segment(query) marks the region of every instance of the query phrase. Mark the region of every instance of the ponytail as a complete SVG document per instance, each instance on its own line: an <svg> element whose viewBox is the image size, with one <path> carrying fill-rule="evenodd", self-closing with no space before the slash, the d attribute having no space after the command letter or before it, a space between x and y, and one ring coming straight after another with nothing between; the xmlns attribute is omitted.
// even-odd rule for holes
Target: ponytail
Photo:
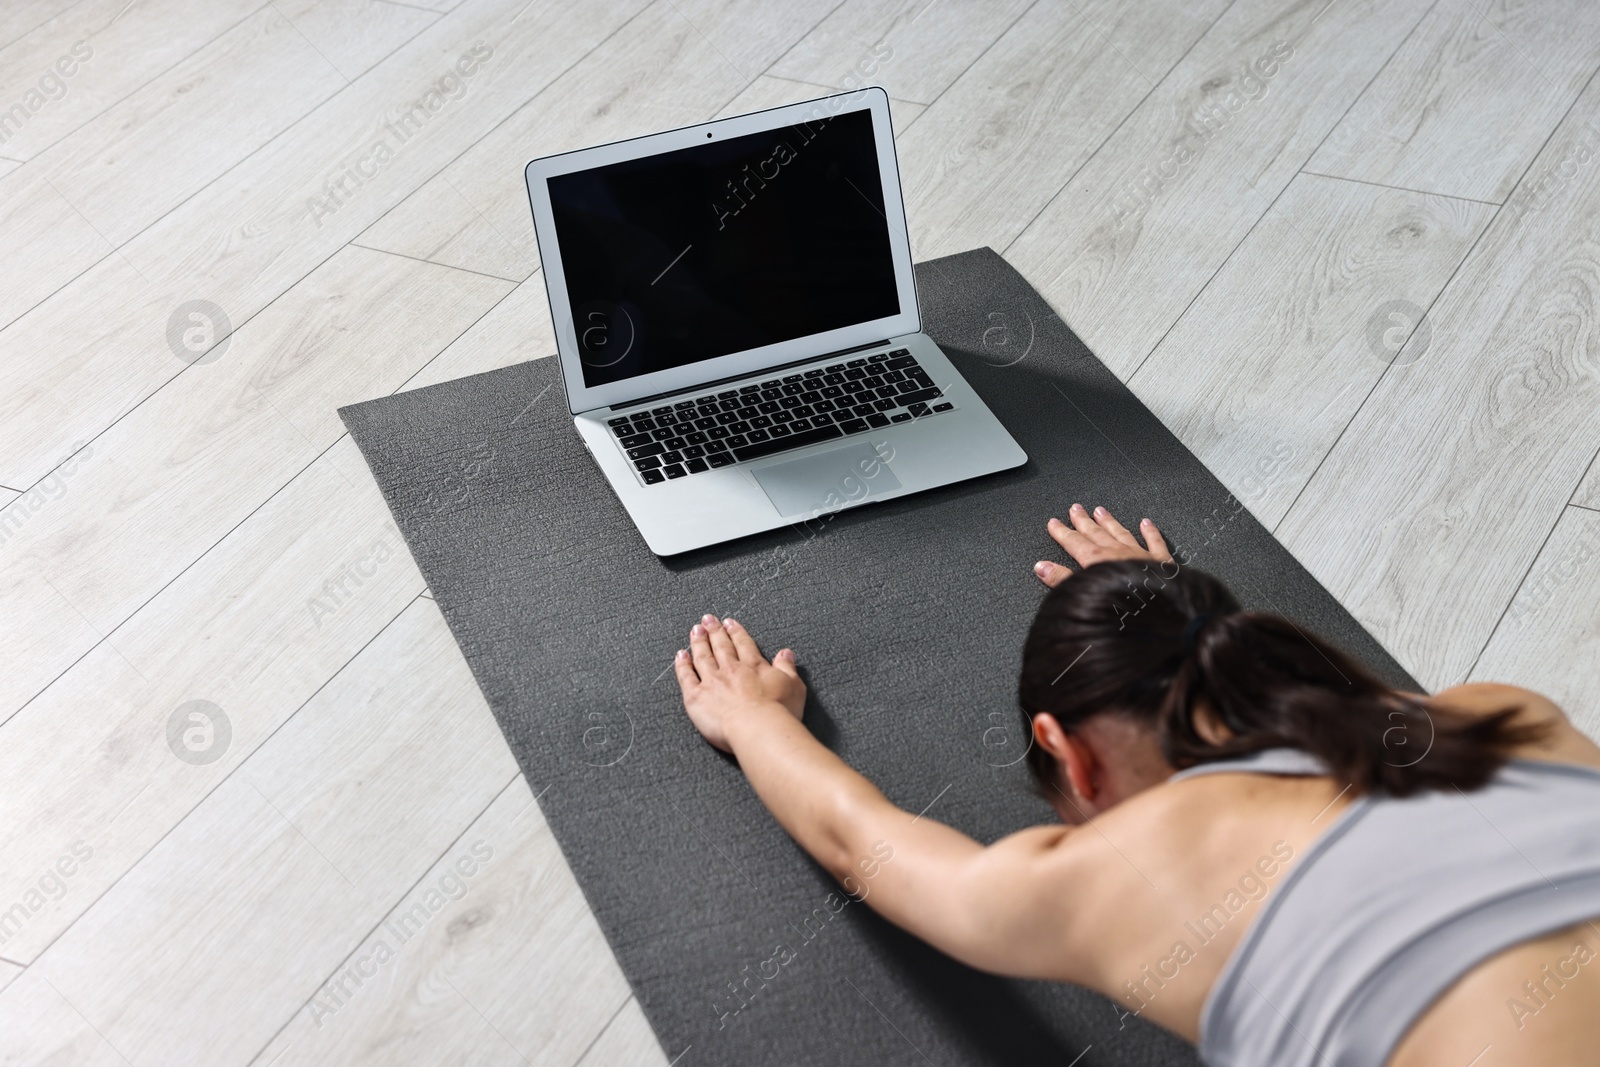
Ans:
<svg viewBox="0 0 1600 1067"><path fill-rule="evenodd" d="M1049 592L1039 610L1025 644L1018 699L1030 734L1032 715L1049 711L1067 731L1101 713L1123 714L1154 729L1167 763L1178 769L1282 746L1317 757L1333 775L1359 792L1404 797L1423 790L1481 788L1501 768L1513 747L1542 736L1543 727L1514 724L1520 708L1511 707L1481 716L1427 706L1420 695L1392 691L1342 651L1275 614L1244 611L1221 582L1199 570L1122 560L1093 565ZM1054 759L1035 744L1028 749L1028 763L1041 788L1055 781ZM1202 705L1222 730L1225 740L1207 740L1194 719Z"/></svg>

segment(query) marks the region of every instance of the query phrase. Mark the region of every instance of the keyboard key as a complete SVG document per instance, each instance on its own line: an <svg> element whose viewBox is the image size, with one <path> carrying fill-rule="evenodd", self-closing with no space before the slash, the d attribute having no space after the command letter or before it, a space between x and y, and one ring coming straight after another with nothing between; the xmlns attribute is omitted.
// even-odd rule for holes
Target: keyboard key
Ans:
<svg viewBox="0 0 1600 1067"><path fill-rule="evenodd" d="M786 383L793 383L800 382L803 378L803 374L797 373L783 377L782 381Z"/></svg>
<svg viewBox="0 0 1600 1067"><path fill-rule="evenodd" d="M738 394L738 390L728 390L715 394L719 400L725 400L735 398Z"/></svg>
<svg viewBox="0 0 1600 1067"><path fill-rule="evenodd" d="M676 450L673 450L662 453L661 458L663 463L668 464L681 463L683 459L682 453Z"/></svg>
<svg viewBox="0 0 1600 1067"><path fill-rule="evenodd" d="M790 409L790 414L798 418L804 418L808 417L813 413L813 409L808 405L801 405Z"/></svg>
<svg viewBox="0 0 1600 1067"><path fill-rule="evenodd" d="M775 424L768 432L769 436L774 439L790 437L791 432L787 425L779 424Z"/></svg>
<svg viewBox="0 0 1600 1067"><path fill-rule="evenodd" d="M868 361L865 357L861 358L853 359L847 362L846 366L852 368L865 366Z"/></svg>
<svg viewBox="0 0 1600 1067"><path fill-rule="evenodd" d="M766 455L840 437L843 435L839 428L830 426L813 429L801 434L792 435L781 440L776 440L754 445L738 450L735 454L741 462L759 458Z"/></svg>
<svg viewBox="0 0 1600 1067"><path fill-rule="evenodd" d="M835 405L832 400L825 398L820 398L812 404L813 411L818 412L823 412L835 410Z"/></svg>
<svg viewBox="0 0 1600 1067"><path fill-rule="evenodd" d="M761 387L755 384L739 387L738 393L742 396L758 392Z"/></svg>
<svg viewBox="0 0 1600 1067"><path fill-rule="evenodd" d="M822 376L826 371L822 368L814 368L804 372L802 377L805 379L811 379Z"/></svg>
<svg viewBox="0 0 1600 1067"><path fill-rule="evenodd" d="M667 449L672 450L680 449L688 443L683 436L675 436L662 442Z"/></svg>
<svg viewBox="0 0 1600 1067"><path fill-rule="evenodd" d="M650 414L657 418L666 415L670 415L673 410L669 405L650 409Z"/></svg>
<svg viewBox="0 0 1600 1067"><path fill-rule="evenodd" d="M933 381L927 374L919 369L907 372L908 378L913 381L917 382L925 388L929 388L933 387Z"/></svg>
<svg viewBox="0 0 1600 1067"><path fill-rule="evenodd" d="M879 388L875 391L877 398L892 398L897 394L897 390L895 386L891 384Z"/></svg>
<svg viewBox="0 0 1600 1067"><path fill-rule="evenodd" d="M885 383L892 383L905 380L906 376L904 371L896 370L890 370L882 373L881 376Z"/></svg>
<svg viewBox="0 0 1600 1067"><path fill-rule="evenodd" d="M648 444L652 442L652 438L650 434L646 433L639 433L620 438L620 444L626 448L632 448Z"/></svg>
<svg viewBox="0 0 1600 1067"><path fill-rule="evenodd" d="M665 480L665 476L661 470L651 469L640 472L641 476L645 484L649 485L661 483Z"/></svg>
<svg viewBox="0 0 1600 1067"><path fill-rule="evenodd" d="M812 389L798 395L801 401L806 404L814 404L823 398L821 393L814 389Z"/></svg>
<svg viewBox="0 0 1600 1067"><path fill-rule="evenodd" d="M658 427L651 432L651 437L657 441L664 441L676 435L678 431L675 427Z"/></svg>
<svg viewBox="0 0 1600 1067"><path fill-rule="evenodd" d="M914 416L909 412L898 412L891 416L891 423L900 423L910 421Z"/></svg>
<svg viewBox="0 0 1600 1067"><path fill-rule="evenodd" d="M771 402L775 402L781 399L784 393L777 389L764 389L757 395L761 401Z"/></svg>
<svg viewBox="0 0 1600 1067"><path fill-rule="evenodd" d="M730 431L728 427L722 426L717 426L706 432L707 436L714 442L730 435Z"/></svg>
<svg viewBox="0 0 1600 1067"><path fill-rule="evenodd" d="M749 420L750 426L755 429L766 429L773 425L773 420L770 416L762 415Z"/></svg>
<svg viewBox="0 0 1600 1067"><path fill-rule="evenodd" d="M907 409L910 414L915 417L920 417L930 413L929 406L924 402L918 402L907 405Z"/></svg>
<svg viewBox="0 0 1600 1067"><path fill-rule="evenodd" d="M797 433L811 429L812 424L808 418L797 418L792 422L787 425L791 432Z"/></svg>
<svg viewBox="0 0 1600 1067"><path fill-rule="evenodd" d="M873 406L879 411L888 411L900 406L898 401L891 399L879 399L874 402Z"/></svg>
<svg viewBox="0 0 1600 1067"><path fill-rule="evenodd" d="M618 417L607 420L608 424L613 427L625 427L629 425L631 420L627 417Z"/></svg>
<svg viewBox="0 0 1600 1067"><path fill-rule="evenodd" d="M760 383L760 387L764 390L769 389L779 389L782 384L780 380L774 379L773 380L765 381Z"/></svg>
<svg viewBox="0 0 1600 1067"><path fill-rule="evenodd" d="M909 356L909 350L905 348L900 348L890 351L888 354L890 358L905 356Z"/></svg>
<svg viewBox="0 0 1600 1067"><path fill-rule="evenodd" d="M708 442L704 447L705 451L708 456L716 452L722 451L726 451L728 447L725 440L714 440Z"/></svg>
<svg viewBox="0 0 1600 1067"><path fill-rule="evenodd" d="M655 421L647 417L643 418L636 417L633 422L633 430L636 432L648 432L654 430L657 425Z"/></svg>
<svg viewBox="0 0 1600 1067"><path fill-rule="evenodd" d="M864 417L872 414L875 410L871 404L857 404L850 409L858 416Z"/></svg>
<svg viewBox="0 0 1600 1067"><path fill-rule="evenodd" d="M730 433L737 434L747 432L751 425L748 420L743 419L730 424L726 428Z"/></svg>
<svg viewBox="0 0 1600 1067"><path fill-rule="evenodd" d="M780 410L772 414L771 418L775 426L783 424L792 421L795 416L790 412L786 410Z"/></svg>
<svg viewBox="0 0 1600 1067"><path fill-rule="evenodd" d="M838 428L847 434L851 434L863 431L867 429L867 424L864 419L856 418L848 418L837 423Z"/></svg>
<svg viewBox="0 0 1600 1067"><path fill-rule="evenodd" d="M785 396L779 403L780 408L787 409L793 409L802 406L802 402L797 394L789 396Z"/></svg>
<svg viewBox="0 0 1600 1067"><path fill-rule="evenodd" d="M742 447L748 443L748 438L742 433L729 436L725 443L729 448L737 448Z"/></svg>
<svg viewBox="0 0 1600 1067"><path fill-rule="evenodd" d="M717 425L724 426L740 422L740 418L734 411L720 412L715 421Z"/></svg>
<svg viewBox="0 0 1600 1067"><path fill-rule="evenodd" d="M889 357L888 353L877 353L868 357L869 363L876 363L886 361Z"/></svg>
<svg viewBox="0 0 1600 1067"><path fill-rule="evenodd" d="M712 454L707 457L707 461L712 469L729 466L735 462L735 458L730 452L720 452Z"/></svg>
<svg viewBox="0 0 1600 1067"><path fill-rule="evenodd" d="M870 425L875 428L880 428L889 424L890 421L887 416L880 413L875 413L867 416L867 420Z"/></svg>
<svg viewBox="0 0 1600 1067"><path fill-rule="evenodd" d="M684 477L687 473L681 465L675 464L664 467L663 471L668 478L677 478Z"/></svg>
<svg viewBox="0 0 1600 1067"><path fill-rule="evenodd" d="M846 379L853 380L859 380L866 377L867 373L863 368L853 366L846 370L844 375Z"/></svg>
<svg viewBox="0 0 1600 1067"><path fill-rule="evenodd" d="M704 459L696 458L688 461L686 468L689 473L698 473L703 472L708 469L707 463Z"/></svg>
<svg viewBox="0 0 1600 1067"><path fill-rule="evenodd" d="M686 435L685 440L688 445L703 445L709 438L705 433L697 431Z"/></svg>
<svg viewBox="0 0 1600 1067"><path fill-rule="evenodd" d="M747 436L749 443L762 442L768 440L770 436L767 430L763 429L753 429ZM736 446L736 455L737 451L738 446Z"/></svg>
<svg viewBox="0 0 1600 1067"><path fill-rule="evenodd" d="M842 384L846 380L842 373L829 373L822 378L822 382L827 386L837 387Z"/></svg>
<svg viewBox="0 0 1600 1067"><path fill-rule="evenodd" d="M933 405L932 410L934 413L948 411L953 409L953 403L947 402Z"/></svg>
<svg viewBox="0 0 1600 1067"><path fill-rule="evenodd" d="M833 421L831 414L826 412L816 412L809 418L813 426L824 425L832 423Z"/></svg>
<svg viewBox="0 0 1600 1067"><path fill-rule="evenodd" d="M719 413L735 412L743 405L743 401L738 399L719 401Z"/></svg>
<svg viewBox="0 0 1600 1067"><path fill-rule="evenodd" d="M876 375L869 375L861 380L861 384L866 387L875 389L880 387L884 384L884 380L880 377Z"/></svg>
<svg viewBox="0 0 1600 1067"><path fill-rule="evenodd" d="M641 471L662 466L662 459L658 456L649 456L637 460L635 463L636 468Z"/></svg>
<svg viewBox="0 0 1600 1067"><path fill-rule="evenodd" d="M915 403L934 399L944 395L938 388L929 388L900 394L898 400L900 404L909 407Z"/></svg>
<svg viewBox="0 0 1600 1067"><path fill-rule="evenodd" d="M685 409L690 409L696 406L696 401L692 400L685 400L687 401L678 402L673 405L674 408L681 411Z"/></svg>
<svg viewBox="0 0 1600 1067"><path fill-rule="evenodd" d="M917 367L916 360L908 355L897 358L892 358L885 365L886 369L895 370L902 370Z"/></svg>
<svg viewBox="0 0 1600 1067"><path fill-rule="evenodd" d="M649 456L662 454L665 450L660 443L650 442L652 443L628 449L629 459L636 460Z"/></svg>
<svg viewBox="0 0 1600 1067"><path fill-rule="evenodd" d="M714 417L702 417L696 419L694 423L695 428L699 430L707 430L718 424Z"/></svg>
<svg viewBox="0 0 1600 1067"><path fill-rule="evenodd" d="M845 368L845 364L843 362L826 366L824 370L826 374L841 374Z"/></svg>
<svg viewBox="0 0 1600 1067"><path fill-rule="evenodd" d="M781 392L784 397L793 397L805 391L806 387L799 382L787 383L782 387Z"/></svg>
<svg viewBox="0 0 1600 1067"><path fill-rule="evenodd" d="M682 454L685 459L691 460L703 457L706 453L705 448L699 445L689 445L682 450Z"/></svg>

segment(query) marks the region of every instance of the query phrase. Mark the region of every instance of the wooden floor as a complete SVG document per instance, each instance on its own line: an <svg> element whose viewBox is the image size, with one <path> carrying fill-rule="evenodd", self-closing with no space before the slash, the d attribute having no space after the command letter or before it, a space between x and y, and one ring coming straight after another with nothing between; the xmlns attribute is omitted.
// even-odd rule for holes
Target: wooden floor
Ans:
<svg viewBox="0 0 1600 1067"><path fill-rule="evenodd" d="M822 94L866 70L891 93L915 251L920 259L987 244L1006 254L1098 354L1429 688L1494 677L1541 688L1600 733L1600 7L1591 0L205 0L6 0L0 13L0 329L0 1055L15 1064L667 1064L604 941L335 410L339 405L549 354L554 347L520 171L529 157Z"/></svg>

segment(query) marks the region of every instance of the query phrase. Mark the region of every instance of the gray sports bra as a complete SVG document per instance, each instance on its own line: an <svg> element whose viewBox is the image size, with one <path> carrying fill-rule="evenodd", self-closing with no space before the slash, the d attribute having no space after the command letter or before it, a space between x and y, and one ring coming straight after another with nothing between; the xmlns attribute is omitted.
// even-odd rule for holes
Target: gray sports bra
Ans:
<svg viewBox="0 0 1600 1067"><path fill-rule="evenodd" d="M1518 758L1506 764L1489 785L1473 793L1431 791L1408 798L1361 797L1309 848L1268 901L1223 970L1203 1006L1199 1027L1201 1058L1211 1067L1373 1067L1384 1063L1415 1020L1467 970L1511 946L1600 915L1600 770ZM1225 771L1308 776L1327 773L1317 759L1297 750L1273 749L1244 758L1201 765L1179 773L1175 779Z"/></svg>

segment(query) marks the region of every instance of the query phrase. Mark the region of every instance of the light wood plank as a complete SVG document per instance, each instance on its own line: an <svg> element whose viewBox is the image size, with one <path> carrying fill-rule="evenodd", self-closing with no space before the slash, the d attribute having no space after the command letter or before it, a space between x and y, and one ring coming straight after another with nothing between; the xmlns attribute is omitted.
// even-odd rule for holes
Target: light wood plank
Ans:
<svg viewBox="0 0 1600 1067"><path fill-rule="evenodd" d="M13 981L22 974L24 970L23 966L0 958L0 991L4 990Z"/></svg>
<svg viewBox="0 0 1600 1067"><path fill-rule="evenodd" d="M510 289L510 283L353 247L339 253L231 338L218 362L194 366L96 440L92 459L75 471L61 499L48 501L0 547L0 560L30 567L98 633L108 633L179 571L201 555L343 433L335 407L392 390L413 374ZM10 711L37 691L14 687L66 668L88 645L63 643L57 633L36 636L28 619L7 616L0 625L8 655L33 663L18 679L0 677L0 706Z"/></svg>
<svg viewBox="0 0 1600 1067"><path fill-rule="evenodd" d="M1229 0L1178 0L1132 5L1106 1L1080 5L1036 4L938 99L917 129L899 140L900 154L912 242L918 258L933 258L983 246L1006 248L1088 158L1220 15Z"/></svg>
<svg viewBox="0 0 1600 1067"><path fill-rule="evenodd" d="M1592 463L1586 476L1579 486L1571 502L1576 505L1600 511L1600 454Z"/></svg>
<svg viewBox="0 0 1600 1067"><path fill-rule="evenodd" d="M76 1067L129 1067L129 1060L105 1041L88 1021L44 979L39 972L23 972L0 996L0 1054L5 1055L8 1064L61 1064Z"/></svg>
<svg viewBox="0 0 1600 1067"><path fill-rule="evenodd" d="M0 324L11 322L309 112L348 83L293 26L268 5L38 156L0 187L0 240L15 241L28 252L0 262ZM248 110L236 106L240 95L254 101Z"/></svg>
<svg viewBox="0 0 1600 1067"><path fill-rule="evenodd" d="M413 886L439 887L426 876L518 771L434 604L416 601L32 965L118 1050L135 1062L242 1063L255 1054ZM106 957L137 961L137 967L105 968ZM469 891L460 903L480 908L489 903ZM226 901L228 906L196 909L195 900Z"/></svg>
<svg viewBox="0 0 1600 1067"><path fill-rule="evenodd" d="M574 1063L630 996L625 982L525 782L519 777L316 993L254 1062L259 1067L306 1067L310 1065L509 1064L561 1067ZM404 918L464 859L482 861L459 900L449 901L401 944ZM356 988L346 967L378 969L372 983ZM375 961L381 940L393 957L379 968Z"/></svg>
<svg viewBox="0 0 1600 1067"><path fill-rule="evenodd" d="M1279 537L1423 684L1434 689L1462 680L1589 463L1600 435L1600 225L1600 167L1590 167L1553 194L1547 210L1527 215L1501 210L1432 311L1431 348L1412 363L1416 337L1406 345L1276 531ZM1540 154L1543 161L1562 158L1600 126L1600 82L1593 82Z"/></svg>
<svg viewBox="0 0 1600 1067"><path fill-rule="evenodd" d="M773 108L791 103L819 98L837 93L838 89L794 80L763 75L757 78L736 97L721 108L717 117L736 115ZM898 144L909 126L927 109L926 105L890 98L891 121Z"/></svg>
<svg viewBox="0 0 1600 1067"><path fill-rule="evenodd" d="M348 81L357 78L415 34L438 19L439 14L404 4L389 3L384 0L273 0L272 7L298 30L315 49Z"/></svg>
<svg viewBox="0 0 1600 1067"><path fill-rule="evenodd" d="M1490 219L1495 209L1475 202L1413 193L1334 179L1300 175L1128 382L1137 395L1267 527L1276 526Z"/></svg>
<svg viewBox="0 0 1600 1067"><path fill-rule="evenodd" d="M1600 47L1600 6L1586 0L1440 0L1335 129L1307 167L1313 172L1501 203L1596 68Z"/></svg>
<svg viewBox="0 0 1600 1067"><path fill-rule="evenodd" d="M557 0L528 6L519 20L516 0L468 0L253 156L249 167L236 167L134 238L113 258L95 266L0 334L0 344L23 358L0 363L0 484L30 484L45 472L48 458L74 437L95 434L170 378L175 364L164 331L170 315L189 299L202 298L219 304L235 325L249 319L533 95L637 8L640 0L594 8L577 0ZM390 127L427 94L475 47L482 49L460 99L436 98L437 112L411 112L415 126L402 142ZM350 175L363 158L378 170L362 184ZM373 145L392 142L383 166Z"/></svg>
<svg viewBox="0 0 1600 1067"><path fill-rule="evenodd" d="M636 999L631 996L605 1031L578 1063L576 1067L669 1067L668 1060Z"/></svg>
<svg viewBox="0 0 1600 1067"><path fill-rule="evenodd" d="M6 46L42 25L79 0L9 0L4 5L0 5L0 47Z"/></svg>
<svg viewBox="0 0 1600 1067"><path fill-rule="evenodd" d="M118 879L418 594L423 584L370 478L352 479L362 462L348 439L317 462L93 649L0 729L0 772L10 804L28 817L0 821L0 846L8 860L0 870L0 901L18 900L29 884L81 839L93 852L59 900L46 902L0 948L8 959L29 963ZM167 744L167 721L179 706L199 698L221 706L231 723L231 739L221 757L204 766L181 762Z"/></svg>
<svg viewBox="0 0 1600 1067"><path fill-rule="evenodd" d="M0 178L23 165L18 161L5 158L0 158Z"/></svg>
<svg viewBox="0 0 1600 1067"><path fill-rule="evenodd" d="M1595 649L1600 646L1600 513L1569 506L1564 511L1470 674L1470 681L1503 681L1543 692L1563 708L1575 724L1593 738L1600 741L1600 679L1595 670Z"/></svg>
<svg viewBox="0 0 1600 1067"><path fill-rule="evenodd" d="M1029 7L1031 0L847 0L766 72L773 75L846 90L857 84L881 84L892 97L930 104Z"/></svg>
<svg viewBox="0 0 1600 1067"><path fill-rule="evenodd" d="M1268 207L1426 9L1430 0L1352 0L1285 8L1275 0L1237 0L1006 252L1009 260L1034 283L1103 362L1126 379Z"/></svg>
<svg viewBox="0 0 1600 1067"><path fill-rule="evenodd" d="M9 126L0 121L0 152L24 161L102 112L175 63L201 48L260 6L259 0L219 0L197 5L187 0L141 0L136 14L126 0L82 0L0 51L0 108L23 107Z"/></svg>
<svg viewBox="0 0 1600 1067"><path fill-rule="evenodd" d="M789 16L772 20L772 4L657 1L514 115L359 237L361 244L517 280L527 279L540 263L522 173L531 158L705 121L749 82L741 71L798 38L813 21L802 5L786 5ZM753 39L733 61L716 41L743 35Z"/></svg>
<svg viewBox="0 0 1600 1067"><path fill-rule="evenodd" d="M410 390L555 354L556 345L542 273L536 273L519 286L406 383L402 389ZM565 397L553 395L549 398L552 403L562 403ZM559 385L552 392L561 393Z"/></svg>
<svg viewBox="0 0 1600 1067"><path fill-rule="evenodd" d="M3 515L4 508L18 497L22 495L19 491L6 488L0 486L0 515ZM0 529L3 529L3 519L0 519Z"/></svg>

